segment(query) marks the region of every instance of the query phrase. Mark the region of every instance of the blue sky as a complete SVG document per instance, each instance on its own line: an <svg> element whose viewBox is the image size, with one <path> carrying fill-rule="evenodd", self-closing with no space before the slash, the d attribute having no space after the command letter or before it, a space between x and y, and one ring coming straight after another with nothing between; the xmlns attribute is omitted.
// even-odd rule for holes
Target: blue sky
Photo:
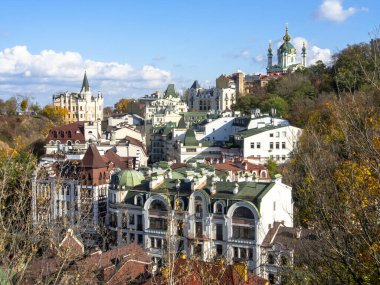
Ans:
<svg viewBox="0 0 380 285"><path fill-rule="evenodd" d="M107 105L111 105L121 98L138 97L156 90L163 90L168 83L175 83L178 89L182 90L190 86L196 78L205 86L213 86L216 77L223 73L232 73L239 69L247 73L265 72L268 41L272 40L275 48L282 37L287 23L295 46L299 48L303 41L307 42L309 63L321 59L327 62L333 54L349 44L370 40L368 33L379 27L380 1L368 0L324 0L254 1L250 0L228 1L199 0L103 1L44 1L2 0L0 12L0 98L5 99L16 94L31 96L42 105L50 103L52 94L66 90L79 91L84 69L88 74L92 91L102 91Z"/></svg>

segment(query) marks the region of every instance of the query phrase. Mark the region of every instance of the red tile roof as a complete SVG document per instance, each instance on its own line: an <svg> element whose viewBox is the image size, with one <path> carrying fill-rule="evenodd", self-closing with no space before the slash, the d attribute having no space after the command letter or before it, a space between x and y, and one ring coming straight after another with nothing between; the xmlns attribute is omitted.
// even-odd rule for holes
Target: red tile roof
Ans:
<svg viewBox="0 0 380 285"><path fill-rule="evenodd" d="M67 141L73 141L71 142L79 141L82 143L86 142L85 141L84 130L84 122L73 122L75 123L66 124L58 127L54 127L50 130L46 139L46 142L50 142L51 140L55 141L59 140L62 143L67 143Z"/></svg>
<svg viewBox="0 0 380 285"><path fill-rule="evenodd" d="M97 148L95 145L91 144L88 148L82 160L82 166L86 168L101 168L106 167L106 165Z"/></svg>

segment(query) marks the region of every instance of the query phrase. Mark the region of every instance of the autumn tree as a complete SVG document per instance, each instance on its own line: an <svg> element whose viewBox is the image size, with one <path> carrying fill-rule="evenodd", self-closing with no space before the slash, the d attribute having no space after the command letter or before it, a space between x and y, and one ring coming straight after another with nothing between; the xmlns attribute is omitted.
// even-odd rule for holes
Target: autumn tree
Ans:
<svg viewBox="0 0 380 285"><path fill-rule="evenodd" d="M46 105L40 112L40 114L46 117L51 120L55 123L59 124L64 122L65 116L67 116L68 112L69 111L65 108L57 107L50 105Z"/></svg>
<svg viewBox="0 0 380 285"><path fill-rule="evenodd" d="M20 109L23 113L24 112L27 110L29 103L29 102L28 98L25 98L21 100L20 105Z"/></svg>
<svg viewBox="0 0 380 285"><path fill-rule="evenodd" d="M129 99L123 98L121 99L114 105L116 113L117 112L126 112L127 110L128 104L132 101Z"/></svg>

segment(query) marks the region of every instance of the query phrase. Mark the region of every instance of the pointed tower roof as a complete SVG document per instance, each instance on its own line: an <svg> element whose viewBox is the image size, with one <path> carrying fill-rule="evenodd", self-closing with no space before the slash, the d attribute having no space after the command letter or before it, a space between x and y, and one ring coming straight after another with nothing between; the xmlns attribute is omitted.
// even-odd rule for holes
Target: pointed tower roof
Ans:
<svg viewBox="0 0 380 285"><path fill-rule="evenodd" d="M191 87L192 89L196 89L201 88L201 87L197 80L195 80Z"/></svg>
<svg viewBox="0 0 380 285"><path fill-rule="evenodd" d="M86 73L86 71L85 71L82 85L81 92L86 92L90 91L90 89Z"/></svg>
<svg viewBox="0 0 380 285"><path fill-rule="evenodd" d="M100 154L96 146L91 144L88 148L82 160L82 166L88 168L101 168L106 167L105 163Z"/></svg>

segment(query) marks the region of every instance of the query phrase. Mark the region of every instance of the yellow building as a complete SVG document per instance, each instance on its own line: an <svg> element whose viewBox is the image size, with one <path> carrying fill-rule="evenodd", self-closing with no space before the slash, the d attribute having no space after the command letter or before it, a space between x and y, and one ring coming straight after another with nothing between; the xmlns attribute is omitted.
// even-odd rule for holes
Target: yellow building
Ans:
<svg viewBox="0 0 380 285"><path fill-rule="evenodd" d="M86 73L84 75L81 91L79 93L75 92L64 92L53 95L53 103L54 107L59 107L67 109L68 113L65 117L65 122L87 121L92 122L99 121L103 120L103 96L100 91L96 96L93 96L91 91L89 85Z"/></svg>

